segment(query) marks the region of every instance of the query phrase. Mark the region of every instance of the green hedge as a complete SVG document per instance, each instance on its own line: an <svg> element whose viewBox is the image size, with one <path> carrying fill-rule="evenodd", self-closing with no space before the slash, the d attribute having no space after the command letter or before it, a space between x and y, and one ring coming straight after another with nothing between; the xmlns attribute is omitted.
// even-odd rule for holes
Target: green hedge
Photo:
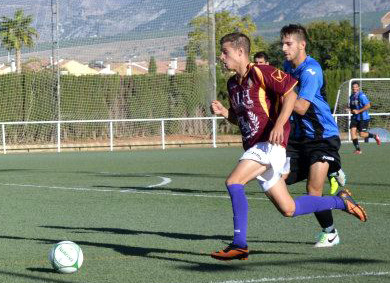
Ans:
<svg viewBox="0 0 390 283"><path fill-rule="evenodd" d="M161 74L153 74L129 76L110 75L78 76L67 75L60 78L60 99L57 98L57 91L54 87L56 78L49 72L36 73L10 74L0 76L0 121L6 122L13 121L49 121L58 119L58 104L61 108L60 115L60 120L132 119L182 117L205 116L209 101L209 91L208 74L204 72L186 73L169 76ZM34 141L39 140L52 141L55 137L55 126L51 125L35 126L7 126L7 138L15 142L26 139ZM106 124L94 125L83 123L76 124L64 124L62 134L67 138L93 138L107 136L108 129ZM117 135L132 130L134 135L147 135L160 133L160 126L158 122L146 127L140 121L139 125L134 124L117 128ZM175 132L180 129L179 124L169 123L168 132Z"/></svg>

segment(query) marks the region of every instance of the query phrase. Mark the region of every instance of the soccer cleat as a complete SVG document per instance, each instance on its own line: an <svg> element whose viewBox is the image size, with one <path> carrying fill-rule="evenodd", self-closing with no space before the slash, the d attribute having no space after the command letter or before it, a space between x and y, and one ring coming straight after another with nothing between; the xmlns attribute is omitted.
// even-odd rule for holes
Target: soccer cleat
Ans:
<svg viewBox="0 0 390 283"><path fill-rule="evenodd" d="M367 215L363 207L362 207L356 203L353 199L351 194L349 190L346 189L339 191L340 192L336 195L342 199L343 199L346 208L345 209L346 212L353 215L363 222L367 222Z"/></svg>
<svg viewBox="0 0 390 283"><path fill-rule="evenodd" d="M211 257L216 259L219 260L232 260L236 259L243 260L248 260L249 250L248 252L248 247L241 248L235 244L231 243L223 250L218 251L211 254Z"/></svg>
<svg viewBox="0 0 390 283"><path fill-rule="evenodd" d="M335 195L339 187L339 185L335 177L334 176L330 176L329 178L330 186L330 193L331 195Z"/></svg>
<svg viewBox="0 0 390 283"><path fill-rule="evenodd" d="M379 135L374 135L374 138L378 146L381 145L381 141Z"/></svg>
<svg viewBox="0 0 390 283"><path fill-rule="evenodd" d="M338 172L334 173L335 174L335 178L339 186L344 187L346 183L346 179L347 179L345 174L341 168Z"/></svg>
<svg viewBox="0 0 390 283"><path fill-rule="evenodd" d="M362 152L361 150L355 150L354 153L355 154L359 155L363 153Z"/></svg>
<svg viewBox="0 0 390 283"><path fill-rule="evenodd" d="M317 248L328 247L332 247L339 244L340 243L340 239L337 232L336 228L334 233L327 233L323 231L318 235L318 240L314 247Z"/></svg>

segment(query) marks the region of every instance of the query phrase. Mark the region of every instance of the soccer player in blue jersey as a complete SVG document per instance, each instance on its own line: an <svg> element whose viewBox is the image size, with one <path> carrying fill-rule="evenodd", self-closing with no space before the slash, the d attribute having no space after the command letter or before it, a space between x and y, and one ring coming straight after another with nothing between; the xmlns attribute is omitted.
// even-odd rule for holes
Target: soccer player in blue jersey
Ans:
<svg viewBox="0 0 390 283"><path fill-rule="evenodd" d="M329 196L325 197L305 195L292 200L281 174L286 163L286 147L290 130L290 125L288 121L294 107L297 94L292 90L297 83L297 81L284 72L269 65L258 65L250 63L249 57L250 51L250 39L242 33L232 33L224 36L221 40L221 54L220 59L226 68L237 73L228 80L227 86L230 106L228 110L219 101L213 100L211 107L214 114L223 116L230 122L239 126L245 151L238 163L226 180L226 187L231 199L233 214L234 237L232 243L222 250L212 253L211 257L219 260L248 259L249 252L247 242L248 203L245 193L245 184L256 178L267 196L281 213L287 217L292 217L330 209L336 209L343 210L355 216L365 223L367 216L363 208L356 204L347 190L340 191L337 196Z"/></svg>
<svg viewBox="0 0 390 283"><path fill-rule="evenodd" d="M358 82L354 82L352 85L352 93L350 96L349 105L352 116L350 125L352 141L355 148L354 154L361 154L362 152L359 145L358 138L358 131L361 138L374 138L377 144L381 146L381 141L378 135L373 134L368 132L370 117L368 110L371 106L370 101L364 92L360 90L360 86Z"/></svg>
<svg viewBox="0 0 390 283"><path fill-rule="evenodd" d="M295 103L293 114L290 118L292 128L286 154L290 159L290 168L286 168L286 172L290 171L286 180L286 184L293 184L307 178L306 188L309 195L322 196L324 183L328 175L342 173L339 153L340 141L338 128L326 99L324 78L322 68L316 60L306 54L306 46L309 38L304 26L291 24L283 27L280 33L285 57L284 70L298 80L298 97ZM340 240L337 231L334 226L331 210L314 213L322 229L315 247L330 247L338 244Z"/></svg>

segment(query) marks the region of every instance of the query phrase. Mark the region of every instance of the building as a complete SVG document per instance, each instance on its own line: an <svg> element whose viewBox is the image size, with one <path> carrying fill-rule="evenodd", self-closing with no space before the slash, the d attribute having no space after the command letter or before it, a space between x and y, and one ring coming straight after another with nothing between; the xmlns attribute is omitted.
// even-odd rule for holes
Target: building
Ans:
<svg viewBox="0 0 390 283"><path fill-rule="evenodd" d="M386 41L390 42L390 12L387 12L381 19L382 27L380 28L375 29L371 31L368 36L370 38L386 40Z"/></svg>

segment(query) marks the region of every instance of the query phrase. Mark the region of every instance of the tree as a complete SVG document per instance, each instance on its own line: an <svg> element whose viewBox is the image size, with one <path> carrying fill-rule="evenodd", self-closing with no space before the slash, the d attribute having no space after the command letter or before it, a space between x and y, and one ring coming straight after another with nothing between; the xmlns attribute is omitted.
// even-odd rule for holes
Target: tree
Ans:
<svg viewBox="0 0 390 283"><path fill-rule="evenodd" d="M32 15L25 16L23 10L19 9L14 13L14 18L2 17L0 24L0 37L2 46L6 48L9 51L15 50L16 69L19 74L21 71L21 50L23 46L31 48L35 45L33 37L38 38L38 33L34 28L30 26L33 20Z"/></svg>
<svg viewBox="0 0 390 283"><path fill-rule="evenodd" d="M247 35L251 40L251 51L265 50L263 49L267 46L260 36L256 36L257 28L255 24L249 16L239 17L231 14L227 11L215 13L215 25L216 53L218 57L220 53L220 47L219 40L226 34L234 32L241 32ZM188 35L189 39L189 43L185 49L193 51L203 59L208 59L209 40L208 42L209 34L209 20L207 16L200 16L195 18L190 22L190 27L194 29ZM258 43L261 46L257 46Z"/></svg>
<svg viewBox="0 0 390 283"><path fill-rule="evenodd" d="M190 50L187 52L186 65L186 69L185 67L186 72L191 73L193 73L197 71L196 58L196 53Z"/></svg>
<svg viewBox="0 0 390 283"><path fill-rule="evenodd" d="M153 55L152 57L151 55L148 68L148 73L151 74L156 74L157 72L157 66L156 61Z"/></svg>

